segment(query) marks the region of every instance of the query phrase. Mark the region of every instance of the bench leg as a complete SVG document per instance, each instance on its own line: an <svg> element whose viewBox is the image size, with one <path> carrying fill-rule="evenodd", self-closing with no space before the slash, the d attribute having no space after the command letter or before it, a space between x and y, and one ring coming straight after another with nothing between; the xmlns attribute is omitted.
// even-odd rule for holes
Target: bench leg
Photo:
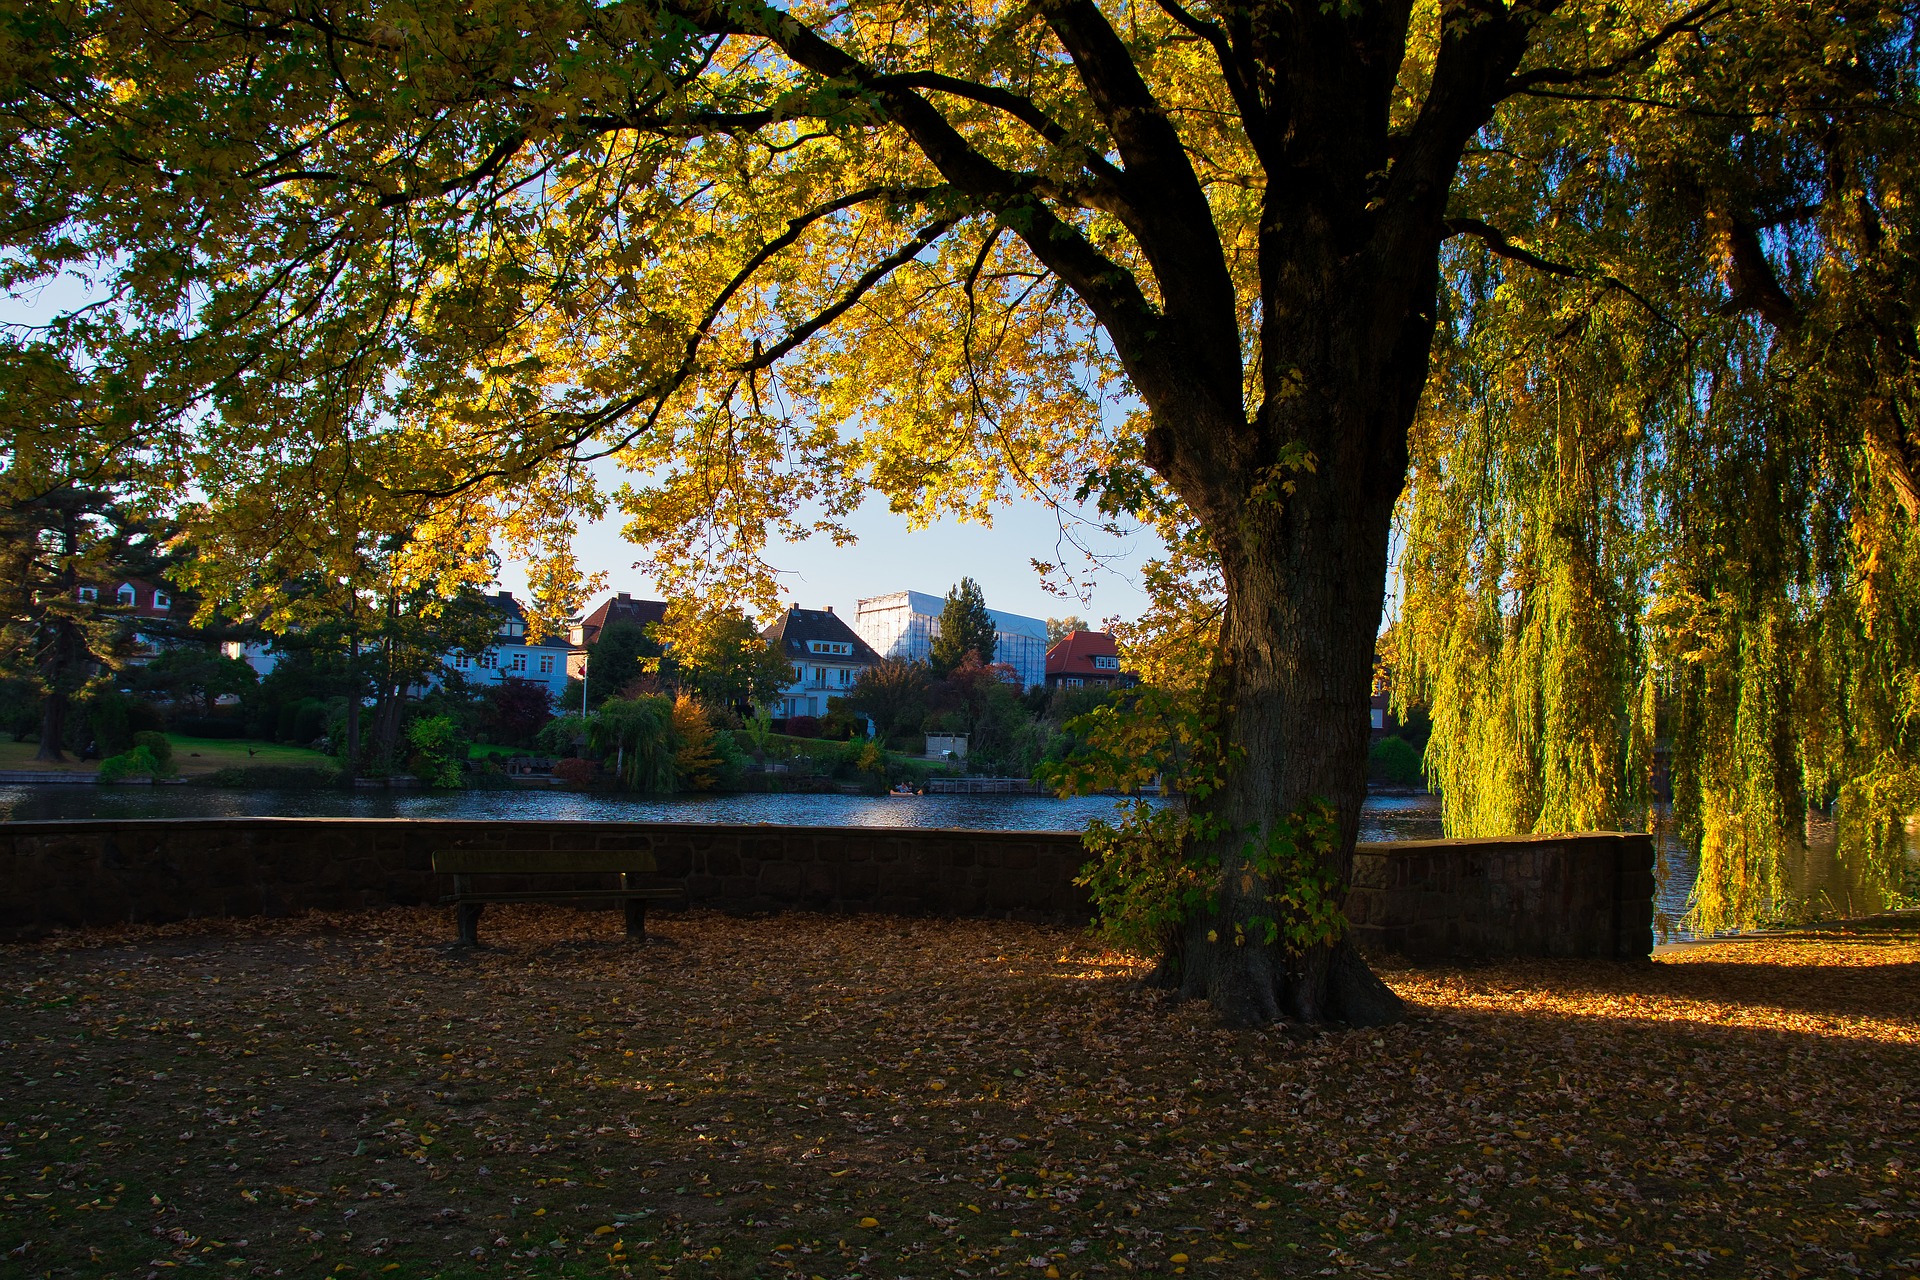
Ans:
<svg viewBox="0 0 1920 1280"><path fill-rule="evenodd" d="M460 945L471 946L478 946L477 927L484 903L459 903L457 909L458 941Z"/></svg>
<svg viewBox="0 0 1920 1280"><path fill-rule="evenodd" d="M646 937L645 923L647 904L645 899L626 899L625 904L625 932L628 939L644 942Z"/></svg>

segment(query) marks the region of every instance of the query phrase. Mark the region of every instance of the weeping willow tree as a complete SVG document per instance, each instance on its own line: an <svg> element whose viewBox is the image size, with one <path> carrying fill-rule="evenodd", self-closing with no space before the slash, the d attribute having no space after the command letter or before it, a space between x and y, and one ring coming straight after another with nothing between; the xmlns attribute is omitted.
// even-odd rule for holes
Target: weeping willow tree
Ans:
<svg viewBox="0 0 1920 1280"><path fill-rule="evenodd" d="M1673 82L1627 100L1595 95L1576 112L1514 113L1481 137L1502 178L1481 188L1483 206L1510 234L1450 246L1433 383L1412 437L1411 479L1400 510L1402 607L1390 634L1399 700L1430 706L1435 728L1426 763L1451 835L1648 827L1656 755L1669 759L1675 834L1699 866L1689 921L1698 930L1751 926L1788 906L1787 868L1806 840L1809 807L1832 808L1851 876L1895 896L1905 874L1903 818L1920 805L1920 499L1915 486L1916 337L1915 30L1911 13L1885 13L1838 36L1824 63L1790 78L1785 101L1758 107L1762 48L1717 70L1679 60Z"/></svg>

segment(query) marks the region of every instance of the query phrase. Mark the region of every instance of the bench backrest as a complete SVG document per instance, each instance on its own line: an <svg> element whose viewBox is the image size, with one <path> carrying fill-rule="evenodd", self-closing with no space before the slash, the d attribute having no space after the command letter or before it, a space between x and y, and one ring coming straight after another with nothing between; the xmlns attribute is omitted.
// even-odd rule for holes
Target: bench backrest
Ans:
<svg viewBox="0 0 1920 1280"><path fill-rule="evenodd" d="M436 872L460 875L487 874L589 873L653 873L658 869L654 856L649 851L490 848L436 850L433 854L433 868Z"/></svg>

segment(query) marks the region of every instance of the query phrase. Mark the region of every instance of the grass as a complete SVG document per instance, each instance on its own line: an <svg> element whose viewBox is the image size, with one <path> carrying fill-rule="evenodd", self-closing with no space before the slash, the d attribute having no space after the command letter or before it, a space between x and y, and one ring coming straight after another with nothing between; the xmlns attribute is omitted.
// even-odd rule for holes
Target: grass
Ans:
<svg viewBox="0 0 1920 1280"><path fill-rule="evenodd" d="M1415 1016L1374 1033L1235 1032L1138 988L1139 966L1064 928L865 917L668 917L645 948L617 941L615 916L530 907L488 911L479 953L450 951L451 920L437 909L122 929L0 949L0 1271L21 1276L212 1274L311 1276L1287 1276L1909 1276L1920 1270L1920 1098L1912 1089L1920 1037L1920 931L1913 920L1688 947L1652 964L1534 962L1387 970Z"/></svg>
<svg viewBox="0 0 1920 1280"><path fill-rule="evenodd" d="M331 768L334 762L326 754L293 745L234 739L214 739L167 734L174 750L174 762L180 776L189 777L213 772L222 768L267 765L294 767ZM0 742L0 769L79 772L96 772L100 761L79 762L70 755L66 764L46 764L32 761L38 745L32 743Z"/></svg>

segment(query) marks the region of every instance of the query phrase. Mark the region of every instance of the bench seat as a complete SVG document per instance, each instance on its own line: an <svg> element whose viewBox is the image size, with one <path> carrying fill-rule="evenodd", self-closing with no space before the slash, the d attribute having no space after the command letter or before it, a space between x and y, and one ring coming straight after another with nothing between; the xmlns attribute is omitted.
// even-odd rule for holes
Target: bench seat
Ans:
<svg viewBox="0 0 1920 1280"><path fill-rule="evenodd" d="M644 942L647 904L656 901L684 901L686 893L683 886L644 885L636 878L655 874L657 867L651 852L540 848L453 848L433 853L434 871L453 876L454 893L443 900L455 906L459 944L478 946L477 925L486 903L587 900L624 902L627 938ZM571 875L575 874L617 874L621 882L618 888L480 889L472 883L475 876Z"/></svg>

